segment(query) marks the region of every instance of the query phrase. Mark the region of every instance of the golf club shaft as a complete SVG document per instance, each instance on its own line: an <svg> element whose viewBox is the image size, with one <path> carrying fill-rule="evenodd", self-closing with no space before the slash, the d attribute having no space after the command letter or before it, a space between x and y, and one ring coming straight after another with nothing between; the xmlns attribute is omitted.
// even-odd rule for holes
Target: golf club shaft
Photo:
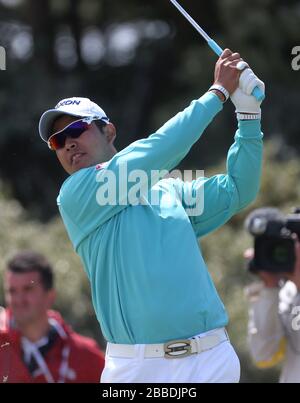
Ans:
<svg viewBox="0 0 300 403"><path fill-rule="evenodd" d="M210 37L196 22L184 9L176 0L170 0L173 4L181 13L191 24L206 41L213 51L219 56L220 56L223 51L217 43L210 38Z"/></svg>
<svg viewBox="0 0 300 403"><path fill-rule="evenodd" d="M170 0L172 3L180 12L191 24L206 41L210 48L219 56L222 54L223 50L199 25L184 9L176 0ZM262 101L265 97L263 93L260 89L259 87L255 87L252 93L252 94L258 101Z"/></svg>

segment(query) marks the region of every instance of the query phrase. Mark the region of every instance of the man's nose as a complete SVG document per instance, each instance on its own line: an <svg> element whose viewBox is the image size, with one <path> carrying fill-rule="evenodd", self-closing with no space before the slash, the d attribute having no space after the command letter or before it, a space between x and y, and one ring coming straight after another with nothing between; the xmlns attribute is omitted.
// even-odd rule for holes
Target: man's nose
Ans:
<svg viewBox="0 0 300 403"><path fill-rule="evenodd" d="M69 137L67 137L65 142L65 146L67 151L71 150L77 147L77 143L73 138Z"/></svg>

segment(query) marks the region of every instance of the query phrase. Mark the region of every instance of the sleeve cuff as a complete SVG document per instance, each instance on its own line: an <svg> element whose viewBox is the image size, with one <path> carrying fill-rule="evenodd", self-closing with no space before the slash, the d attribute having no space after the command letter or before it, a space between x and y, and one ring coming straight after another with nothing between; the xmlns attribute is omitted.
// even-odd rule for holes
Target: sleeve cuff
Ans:
<svg viewBox="0 0 300 403"><path fill-rule="evenodd" d="M223 103L217 95L210 91L208 91L201 97L199 99L200 102L212 110L214 110L216 113L222 110L223 108Z"/></svg>
<svg viewBox="0 0 300 403"><path fill-rule="evenodd" d="M258 137L262 138L263 136L262 132L261 131L261 121L259 120L239 120L238 122L239 136L246 138L258 138Z"/></svg>

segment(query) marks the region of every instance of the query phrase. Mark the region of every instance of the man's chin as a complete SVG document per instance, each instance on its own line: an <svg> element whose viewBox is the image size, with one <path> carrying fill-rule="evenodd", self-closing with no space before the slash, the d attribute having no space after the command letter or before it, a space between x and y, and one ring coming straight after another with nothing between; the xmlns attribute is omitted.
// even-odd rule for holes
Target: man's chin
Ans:
<svg viewBox="0 0 300 403"><path fill-rule="evenodd" d="M32 322L35 316L32 314L28 313L28 314L25 313L21 315L15 314L13 314L14 319L17 325L22 326L23 326Z"/></svg>
<svg viewBox="0 0 300 403"><path fill-rule="evenodd" d="M72 164L67 172L71 175L72 174L82 169L91 167L95 165L94 163L85 161L81 161L76 164Z"/></svg>

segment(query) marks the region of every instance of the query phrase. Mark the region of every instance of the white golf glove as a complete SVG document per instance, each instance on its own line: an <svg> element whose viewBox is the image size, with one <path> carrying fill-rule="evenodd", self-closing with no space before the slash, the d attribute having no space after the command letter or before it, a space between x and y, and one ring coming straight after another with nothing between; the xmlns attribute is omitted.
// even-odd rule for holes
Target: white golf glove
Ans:
<svg viewBox="0 0 300 403"><path fill-rule="evenodd" d="M261 111L260 106L262 101L258 101L255 97L251 95L254 88L259 87L262 92L265 93L265 85L254 73L249 67L247 63L242 61L236 67L241 70L247 67L241 74L239 81L239 86L236 90L231 96L231 100L235 106L238 118L245 118L238 115L254 114L253 118L257 118L261 116ZM250 115L248 119L252 117Z"/></svg>

